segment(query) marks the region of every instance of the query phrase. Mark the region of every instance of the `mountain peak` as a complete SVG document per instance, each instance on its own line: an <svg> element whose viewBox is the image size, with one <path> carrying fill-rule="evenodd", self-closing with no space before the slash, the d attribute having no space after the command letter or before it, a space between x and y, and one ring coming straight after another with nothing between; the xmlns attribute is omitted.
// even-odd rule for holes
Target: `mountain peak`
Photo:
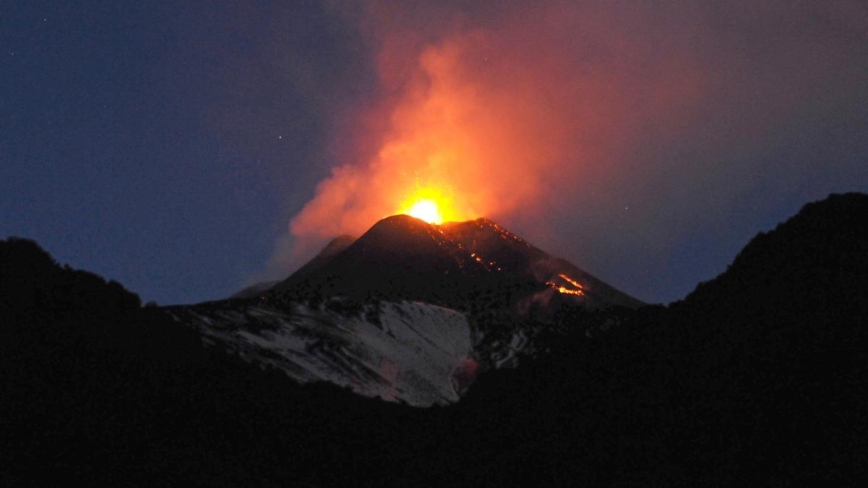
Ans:
<svg viewBox="0 0 868 488"><path fill-rule="evenodd" d="M793 296L800 295L808 299L829 288L845 290L853 293L854 300L859 300L864 289L856 284L868 266L868 195L858 193L830 194L826 199L807 204L794 216L779 224L772 231L759 233L742 249L725 272L713 280L700 284L684 301L707 307L705 301L720 296L737 296L745 294L744 283L761 283L768 289L780 293L785 290ZM854 284L849 287L843 285L848 281Z"/></svg>
<svg viewBox="0 0 868 488"><path fill-rule="evenodd" d="M502 303L515 307L517 303L534 297L548 303L554 294L588 308L603 308L614 305L636 308L641 302L618 291L568 262L551 256L488 218L434 225L407 215L394 215L380 220L359 238L339 251L323 257L323 252L274 289L299 296L319 295L372 296L417 300L449 307L464 308L472 297L482 294L488 296L501 295Z"/></svg>

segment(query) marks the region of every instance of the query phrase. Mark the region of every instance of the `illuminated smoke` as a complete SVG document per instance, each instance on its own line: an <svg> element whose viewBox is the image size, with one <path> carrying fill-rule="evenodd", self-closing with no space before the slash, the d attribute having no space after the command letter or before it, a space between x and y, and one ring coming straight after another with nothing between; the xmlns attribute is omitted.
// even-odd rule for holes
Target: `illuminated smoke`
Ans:
<svg viewBox="0 0 868 488"><path fill-rule="evenodd" d="M343 233L360 234L380 218L397 213L422 194L435 192L444 220L463 220L484 216L496 219L535 216L552 202L571 203L576 195L552 193L563 189L565 180L573 181L573 192L584 192L599 179L599 166L612 162L614 154L628 149L629 135L653 118L656 125L670 123L674 112L695 98L702 78L677 49L670 49L666 58L653 54L667 48L659 39L649 39L639 10L627 18L614 16L608 11L551 3L500 12L497 25L475 25L456 16L419 28L405 23L410 15L395 16L384 4L370 4L362 20L364 26L376 26L371 35L380 47L377 58L381 83L396 92L373 111L388 117L389 124L384 133L370 136L384 141L372 161L344 161L318 186L316 195L291 222L293 235L329 237Z"/></svg>
<svg viewBox="0 0 868 488"><path fill-rule="evenodd" d="M334 134L337 159L329 176L318 184L314 198L291 220L290 230L296 253L312 253L324 240L340 234L360 235L379 219L411 208L422 199L435 201L443 221L488 217L530 238L536 244L594 270L634 258L653 281L652 255L673 248L681 232L728 219L738 197L758 185L754 158L745 156L768 144L764 135L788 122L792 113L814 111L811 100L832 100L848 86L863 82L863 70L850 69L853 50L864 49L858 40L865 9L855 2L844 2L834 9L821 2L728 2L721 4L678 0L659 2L588 1L478 2L452 0L441 2L379 2L333 3L349 23L360 30L373 51L381 90L335 126L355 128L353 134ZM767 186L781 185L769 175ZM811 19L831 19L827 25Z"/></svg>

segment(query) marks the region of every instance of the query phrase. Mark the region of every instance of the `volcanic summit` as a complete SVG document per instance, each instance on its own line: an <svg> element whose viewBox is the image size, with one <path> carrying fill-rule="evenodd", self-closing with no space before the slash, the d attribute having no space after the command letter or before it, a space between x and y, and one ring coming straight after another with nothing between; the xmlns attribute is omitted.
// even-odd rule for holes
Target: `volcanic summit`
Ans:
<svg viewBox="0 0 868 488"><path fill-rule="evenodd" d="M566 310L597 310L612 307L636 308L643 304L564 260L553 257L488 219L435 225L407 215L396 215L379 221L358 239L346 236L337 237L314 258L282 282L250 287L232 299L173 309L178 319L197 326L210 343L217 344L259 364L275 366L301 382L324 380L348 387L361 394L420 405L455 402L479 370L516 366L520 354L534 354L536 338Z"/></svg>

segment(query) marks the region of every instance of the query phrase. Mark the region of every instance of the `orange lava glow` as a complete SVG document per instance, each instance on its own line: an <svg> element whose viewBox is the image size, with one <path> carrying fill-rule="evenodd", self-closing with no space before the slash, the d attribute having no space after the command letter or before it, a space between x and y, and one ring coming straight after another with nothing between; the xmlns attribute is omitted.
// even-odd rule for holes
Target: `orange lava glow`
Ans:
<svg viewBox="0 0 868 488"><path fill-rule="evenodd" d="M584 293L580 290L572 290L567 288L563 286L558 286L560 287L556 287L556 289L559 293L564 294L568 294L580 296L584 295Z"/></svg>
<svg viewBox="0 0 868 488"><path fill-rule="evenodd" d="M584 296L583 286L575 280L566 275L562 273L558 276L565 281L570 285L572 285L576 289L569 288L565 286L557 284L549 280L546 284L551 287L558 291L559 293L580 296Z"/></svg>
<svg viewBox="0 0 868 488"><path fill-rule="evenodd" d="M644 38L646 16L641 8L627 21L614 9L585 6L584 2L543 1L532 6L503 6L494 22L471 22L433 6L438 2L411 2L412 6L397 8L390 2L371 1L355 18L367 43L376 47L372 53L378 86L374 98L365 98L335 113L334 132L341 135L324 155L332 166L330 173L317 185L314 197L292 218L285 245L278 261L301 263L326 240L340 234L361 235L379 220L402 212L432 223L459 222L485 217L539 235L552 235L550 224L573 208L583 208L582 221L603 203L599 185L622 183L623 163L633 161L635 150L626 142L648 140L650 127L676 130L704 85L703 73L693 68L692 58L679 51L660 60L658 49L669 52ZM563 293L581 290L567 281ZM504 230L501 237L521 241Z"/></svg>
<svg viewBox="0 0 868 488"><path fill-rule="evenodd" d="M431 200L425 199L420 199L407 210L403 213L422 220L430 224L434 224L438 225L442 223L443 219L440 213L437 203Z"/></svg>
<svg viewBox="0 0 868 488"><path fill-rule="evenodd" d="M428 223L438 225L444 222L461 220L466 218L466 213L458 212L449 192L436 190L431 188L425 188L423 189L418 189L403 199L402 204L397 207L393 213L400 214L405 214L422 220Z"/></svg>
<svg viewBox="0 0 868 488"><path fill-rule="evenodd" d="M560 274L559 276L570 284L577 288L578 289L583 289L583 287L581 284L564 274Z"/></svg>

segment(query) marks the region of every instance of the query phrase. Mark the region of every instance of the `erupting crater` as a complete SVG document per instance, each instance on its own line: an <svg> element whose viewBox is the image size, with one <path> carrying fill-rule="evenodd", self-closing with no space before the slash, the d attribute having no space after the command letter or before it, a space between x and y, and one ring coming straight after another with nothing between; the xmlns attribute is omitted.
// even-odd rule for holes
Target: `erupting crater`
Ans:
<svg viewBox="0 0 868 488"><path fill-rule="evenodd" d="M438 225L442 223L443 219L438 206L436 202L428 199L420 199L404 213L407 215L417 218L431 224Z"/></svg>
<svg viewBox="0 0 868 488"><path fill-rule="evenodd" d="M451 222L468 220L470 214L462 203L461 199L455 200L449 186L425 186L416 190L404 198L401 204L397 205L395 214L402 215L407 215L433 225L440 225L446 222Z"/></svg>

